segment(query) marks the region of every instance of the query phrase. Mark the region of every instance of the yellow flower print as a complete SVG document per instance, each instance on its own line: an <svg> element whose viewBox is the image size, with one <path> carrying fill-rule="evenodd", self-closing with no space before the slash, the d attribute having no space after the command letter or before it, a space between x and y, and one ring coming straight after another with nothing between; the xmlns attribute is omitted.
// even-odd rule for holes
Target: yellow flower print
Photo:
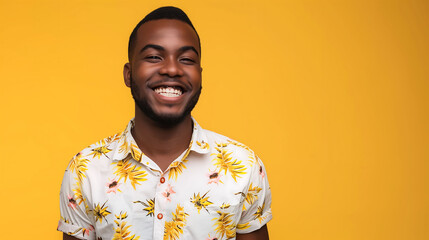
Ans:
<svg viewBox="0 0 429 240"><path fill-rule="evenodd" d="M108 156L106 154L112 150L106 147L108 146L104 145L103 146L91 149L92 153L89 154L89 155L93 154L92 155L93 158L98 157L96 158L100 159L100 156L103 155L107 157L108 159Z"/></svg>
<svg viewBox="0 0 429 240"><path fill-rule="evenodd" d="M231 219L233 215L229 213L226 213L218 211L219 217L212 219L217 221L214 225L216 228L215 230L217 234L219 234L222 239L225 235L227 239L235 238L234 237L236 236L235 225L232 221L232 219Z"/></svg>
<svg viewBox="0 0 429 240"><path fill-rule="evenodd" d="M121 136L121 133L118 133L112 136L106 137L108 138L103 139L96 144L100 145L107 145L111 144L111 143L119 140Z"/></svg>
<svg viewBox="0 0 429 240"><path fill-rule="evenodd" d="M174 212L172 213L173 217L172 221L168 221L165 223L164 236L163 240L175 240L179 239L179 237L183 232L183 230L186 224L186 216L188 216L188 214L184 212L184 207L183 207L179 204L178 203L175 213Z"/></svg>
<svg viewBox="0 0 429 240"><path fill-rule="evenodd" d="M250 227L250 224L248 223L244 223L246 224L237 224L236 228L237 226L237 229L243 230L244 229L246 229Z"/></svg>
<svg viewBox="0 0 429 240"><path fill-rule="evenodd" d="M70 223L71 222L67 219L61 216L60 215L60 219L66 223Z"/></svg>
<svg viewBox="0 0 429 240"><path fill-rule="evenodd" d="M226 175L227 171L229 171L234 180L237 181L236 178L238 177L242 177L239 175L247 173L244 171L246 170L245 166L241 164L241 161L235 160L234 160L229 156L233 153L232 152L228 152L225 148L221 147L215 147L215 148L218 152L214 160L216 165L219 170L219 172L224 171Z"/></svg>
<svg viewBox="0 0 429 240"><path fill-rule="evenodd" d="M120 214L115 216L117 220L115 220L115 225L116 223L117 227L115 230L115 233L112 240L135 240L139 239L139 236L135 237L135 233L134 235L131 235L131 233L128 229L132 226L127 224L125 221L122 221L128 217L128 216L126 212L122 213L121 211Z"/></svg>
<svg viewBox="0 0 429 240"><path fill-rule="evenodd" d="M250 148L243 144L232 140L230 139L227 140L228 144L231 144L247 150L251 152L253 152Z"/></svg>
<svg viewBox="0 0 429 240"><path fill-rule="evenodd" d="M265 200L262 205L263 206L258 206L256 213L254 215L256 220L257 219L258 219L260 223L266 218L262 217L264 208L265 206Z"/></svg>
<svg viewBox="0 0 429 240"><path fill-rule="evenodd" d="M76 172L77 179L80 183L84 177L85 179L85 172L87 169L87 163L90 161L87 159L82 158L82 154L80 153L78 153L72 160L70 163L69 168L72 172Z"/></svg>
<svg viewBox="0 0 429 240"><path fill-rule="evenodd" d="M86 228L79 228L73 232L68 232L69 235L73 235L79 232L80 231L82 232L82 236L86 236L85 235L89 236L89 232L94 230L93 226L91 224L88 229Z"/></svg>
<svg viewBox="0 0 429 240"><path fill-rule="evenodd" d="M143 154L137 145L133 144L131 144L131 154L134 159L139 162L141 161L141 158Z"/></svg>
<svg viewBox="0 0 429 240"><path fill-rule="evenodd" d="M145 216L153 216L154 214L155 203L155 199L154 198L152 199L147 199L146 202L138 201L134 201L134 203L139 203L145 206L146 208L142 209L147 212L147 215Z"/></svg>
<svg viewBox="0 0 429 240"><path fill-rule="evenodd" d="M205 194L200 197L200 193L199 192L196 196L195 192L194 195L193 200L191 197L191 202L195 204L193 205L198 209L198 213L200 213L200 211L203 207L208 213L208 211L206 207L212 204L214 204L207 199L210 197L205 197L208 192L205 193Z"/></svg>
<svg viewBox="0 0 429 240"><path fill-rule="evenodd" d="M89 212L89 208L83 196L80 182L77 182L76 187L73 191L76 197L76 199L75 199L78 205L80 205L83 201L85 208L85 209L87 213Z"/></svg>
<svg viewBox="0 0 429 240"><path fill-rule="evenodd" d="M127 218L128 216L127 212L123 212L121 211L119 215L116 215L115 213L115 218L118 220L122 220Z"/></svg>
<svg viewBox="0 0 429 240"><path fill-rule="evenodd" d="M93 231L94 229L95 228L91 225L87 228L79 228L73 232L69 232L70 235L73 235L79 232L80 231L82 231L82 236L86 236L85 235L89 236L90 231Z"/></svg>
<svg viewBox="0 0 429 240"><path fill-rule="evenodd" d="M84 199L83 198L81 186L80 182L77 182L75 190L74 188L73 191L75 193L76 197L76 202L77 200L79 205L80 205Z"/></svg>
<svg viewBox="0 0 429 240"><path fill-rule="evenodd" d="M228 146L228 143L216 143L217 147L220 148L224 148Z"/></svg>
<svg viewBox="0 0 429 240"><path fill-rule="evenodd" d="M229 144L231 144L244 149L248 151L249 155L248 153L248 156L252 167L254 165L252 164L256 161L254 152L248 147L245 145L235 141L231 140L227 140Z"/></svg>
<svg viewBox="0 0 429 240"><path fill-rule="evenodd" d="M97 222L99 220L101 224L103 217L107 222L106 216L110 214L111 214L111 212L107 210L107 205L105 208L105 204L108 202L106 201L101 207L99 204L95 205L94 203L94 210L92 210Z"/></svg>
<svg viewBox="0 0 429 240"><path fill-rule="evenodd" d="M203 140L202 142L196 141L197 145L202 149L209 149L209 144Z"/></svg>
<svg viewBox="0 0 429 240"><path fill-rule="evenodd" d="M187 168L186 167L184 163L188 161L186 159L182 161L177 161L173 162L170 166L169 175L169 179L173 177L173 175L176 181L177 179L177 177L184 171L182 170Z"/></svg>
<svg viewBox="0 0 429 240"><path fill-rule="evenodd" d="M123 153L121 152L127 153L129 149L129 145L128 144L126 140L125 142L125 138L122 142L122 143L119 148L119 153Z"/></svg>
<svg viewBox="0 0 429 240"><path fill-rule="evenodd" d="M183 171L183 169L186 169L185 163L187 162L187 156L188 156L191 149L192 141L191 141L189 146L186 152L182 158L181 161L176 161L171 164L169 168L169 179L174 176L175 178L176 181L177 179L177 178Z"/></svg>
<svg viewBox="0 0 429 240"><path fill-rule="evenodd" d="M249 187L248 191L246 195L245 200L249 205L251 205L253 204L256 199L257 201L258 196L257 194L263 189L255 185L253 188L252 183L251 183ZM245 204L243 204L243 210L245 210Z"/></svg>
<svg viewBox="0 0 429 240"><path fill-rule="evenodd" d="M219 207L222 209L226 209L230 207L230 204L224 203Z"/></svg>
<svg viewBox="0 0 429 240"><path fill-rule="evenodd" d="M116 167L115 165L116 171L113 173L115 174L119 177L118 182L123 178L125 183L127 179L129 179L134 189L136 184L140 184L140 182L148 180L145 178L147 175L146 171L142 170L140 166L134 165L130 159L130 155L129 155L124 159L116 162Z"/></svg>

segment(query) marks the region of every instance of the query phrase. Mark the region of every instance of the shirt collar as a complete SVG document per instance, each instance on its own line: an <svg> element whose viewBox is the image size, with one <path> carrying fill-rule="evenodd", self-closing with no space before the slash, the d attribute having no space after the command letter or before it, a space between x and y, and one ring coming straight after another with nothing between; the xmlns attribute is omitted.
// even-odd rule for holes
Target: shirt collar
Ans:
<svg viewBox="0 0 429 240"><path fill-rule="evenodd" d="M132 158L139 162L141 162L142 157L144 154L139 148L134 139L131 133L131 130L134 126L134 118L129 121L127 126L123 132L122 132L113 156L113 161L119 161L124 159L131 155ZM193 131L190 144L190 151L192 151L200 154L204 154L209 153L209 146L207 142L207 138L205 132L192 116L193 126Z"/></svg>
<svg viewBox="0 0 429 240"><path fill-rule="evenodd" d="M194 124L192 137L191 140L191 151L198 152L196 153L204 154L209 153L209 145L207 141L207 137L204 130L202 128L192 116L193 125Z"/></svg>

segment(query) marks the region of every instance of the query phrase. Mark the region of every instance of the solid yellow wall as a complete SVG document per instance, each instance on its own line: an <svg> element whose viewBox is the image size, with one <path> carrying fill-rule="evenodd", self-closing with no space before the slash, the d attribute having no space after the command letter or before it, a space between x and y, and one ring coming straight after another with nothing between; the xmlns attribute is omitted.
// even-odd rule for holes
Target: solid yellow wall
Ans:
<svg viewBox="0 0 429 240"><path fill-rule="evenodd" d="M84 147L104 137L122 130L133 115L133 101L122 79L122 68L126 58L128 36L135 25L145 14L157 7L171 4L181 7L189 14L202 39L203 73L203 93L194 115L202 126L245 143L254 149L265 163L273 193L273 219L269 224L271 239L294 239L418 240L429 239L429 20L429 3L425 1L365 1L361 0L345 1L229 1L225 0L197 1L112 1L2 1L0 5L0 69L1 139L0 195L2 239L61 239L61 234L55 231L59 215L58 197L62 176L69 159Z"/></svg>

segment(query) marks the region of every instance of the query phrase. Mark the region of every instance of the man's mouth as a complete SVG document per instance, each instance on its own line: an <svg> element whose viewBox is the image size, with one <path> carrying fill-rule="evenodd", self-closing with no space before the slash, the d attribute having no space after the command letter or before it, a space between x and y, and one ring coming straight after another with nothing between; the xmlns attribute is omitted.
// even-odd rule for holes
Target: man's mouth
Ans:
<svg viewBox="0 0 429 240"><path fill-rule="evenodd" d="M156 87L154 90L156 93L166 97L178 97L182 95L183 93L182 89L179 87L163 86L159 86L161 87Z"/></svg>

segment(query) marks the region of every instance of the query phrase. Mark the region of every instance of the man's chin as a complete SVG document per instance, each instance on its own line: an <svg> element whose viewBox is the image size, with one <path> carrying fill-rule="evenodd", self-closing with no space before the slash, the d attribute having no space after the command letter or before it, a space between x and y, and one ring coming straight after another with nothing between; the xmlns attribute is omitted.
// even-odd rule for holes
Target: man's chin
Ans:
<svg viewBox="0 0 429 240"><path fill-rule="evenodd" d="M138 106L143 113L144 114L155 123L155 124L165 128L173 127L179 124L184 121L187 116L190 116L190 112L186 111L179 113L158 113L147 104L147 102L141 101L142 102L137 102Z"/></svg>
<svg viewBox="0 0 429 240"><path fill-rule="evenodd" d="M180 114L182 115L174 114L162 114L150 113L152 114L144 113L157 124L158 124L164 127L173 127L179 124L185 120L185 118L190 114Z"/></svg>

